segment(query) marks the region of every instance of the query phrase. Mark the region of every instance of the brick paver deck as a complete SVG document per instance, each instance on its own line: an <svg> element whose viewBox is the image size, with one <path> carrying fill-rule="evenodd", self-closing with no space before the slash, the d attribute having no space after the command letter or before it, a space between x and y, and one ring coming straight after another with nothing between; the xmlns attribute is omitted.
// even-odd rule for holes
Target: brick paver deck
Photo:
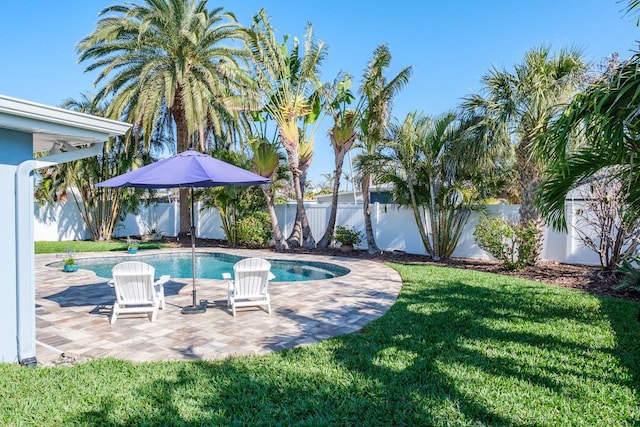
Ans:
<svg viewBox="0 0 640 427"><path fill-rule="evenodd" d="M107 356L134 361L217 359L235 355L258 354L313 343L336 335L354 332L386 312L396 299L401 287L401 279L396 271L377 262L341 257L324 257L296 254L276 254L272 252L224 249L198 249L198 252L222 252L245 256L330 262L351 269L350 273L339 278L305 282L271 283L272 315L258 307L239 308L236 320L226 305L226 283L222 280L197 279L197 298L209 300L209 308L202 314L181 314L182 307L192 305L192 283L190 278L174 278L165 285L166 310L160 310L156 321L151 323L146 315L121 315L113 326L109 321L115 293L106 280L87 270L70 273L46 265L58 261L53 254L36 256L36 288L37 356L39 364L46 364L60 358L61 352L66 356L91 358ZM109 252L76 254L76 258L123 256ZM185 248L160 251L189 252ZM155 251L142 251L149 255Z"/></svg>

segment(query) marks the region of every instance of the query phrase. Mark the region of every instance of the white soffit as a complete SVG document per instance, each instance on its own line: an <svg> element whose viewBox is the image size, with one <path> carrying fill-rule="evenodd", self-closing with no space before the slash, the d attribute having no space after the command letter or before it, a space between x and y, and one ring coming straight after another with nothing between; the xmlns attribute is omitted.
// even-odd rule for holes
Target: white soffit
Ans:
<svg viewBox="0 0 640 427"><path fill-rule="evenodd" d="M33 152L49 150L55 141L66 142L74 146L82 146L107 140L111 136L123 135L131 126L130 124L55 107L0 95L0 127L33 134Z"/></svg>

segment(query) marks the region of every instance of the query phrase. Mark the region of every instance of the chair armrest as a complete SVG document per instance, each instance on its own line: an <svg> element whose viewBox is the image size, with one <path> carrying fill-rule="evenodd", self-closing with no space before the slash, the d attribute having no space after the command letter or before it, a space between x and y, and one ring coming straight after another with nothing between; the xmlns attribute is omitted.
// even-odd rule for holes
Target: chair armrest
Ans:
<svg viewBox="0 0 640 427"><path fill-rule="evenodd" d="M222 278L225 280L231 280L232 276L230 273L226 272L224 273L222 273Z"/></svg>
<svg viewBox="0 0 640 427"><path fill-rule="evenodd" d="M155 284L156 285L164 284L170 280L170 275L162 275L159 280L156 281Z"/></svg>
<svg viewBox="0 0 640 427"><path fill-rule="evenodd" d="M275 277L275 275L270 271L269 270L268 279L269 280L273 280Z"/></svg>
<svg viewBox="0 0 640 427"><path fill-rule="evenodd" d="M113 279L107 282L107 283L110 287L114 287L115 285L115 280Z"/></svg>

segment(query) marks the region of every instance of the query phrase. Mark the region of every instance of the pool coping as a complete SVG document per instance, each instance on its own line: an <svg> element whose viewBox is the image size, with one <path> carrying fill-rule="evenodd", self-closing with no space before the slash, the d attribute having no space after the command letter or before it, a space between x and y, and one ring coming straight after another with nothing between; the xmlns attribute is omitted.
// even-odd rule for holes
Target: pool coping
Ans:
<svg viewBox="0 0 640 427"><path fill-rule="evenodd" d="M113 326L108 322L115 294L105 279L86 269L68 273L46 265L60 260L53 254L43 254L35 256L36 296L36 322L37 356L39 364L46 365L68 357L88 359L99 357L111 357L138 362L144 361L218 359L239 355L260 354L310 344L334 336L358 331L366 324L383 315L395 302L402 285L399 273L380 262L335 256L281 253L263 250L208 248L196 248L197 252L220 252L234 255L332 263L351 269L348 274L335 278L304 282L277 282L270 284L272 315L260 308L239 309L235 320L226 304L226 282L222 280L197 279L197 298L210 301L206 313L181 315L181 308L192 304L192 278L173 278L166 286L166 310L161 310L155 323L142 316L121 316ZM121 252L74 253L74 258L115 257L127 255ZM139 255L192 252L190 248L138 251ZM128 257L135 261L136 254Z"/></svg>

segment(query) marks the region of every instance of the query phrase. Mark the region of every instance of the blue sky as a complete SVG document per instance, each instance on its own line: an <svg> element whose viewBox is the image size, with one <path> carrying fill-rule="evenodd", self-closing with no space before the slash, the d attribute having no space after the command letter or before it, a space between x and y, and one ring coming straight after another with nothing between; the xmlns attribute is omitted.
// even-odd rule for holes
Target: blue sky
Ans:
<svg viewBox="0 0 640 427"><path fill-rule="evenodd" d="M528 49L545 44L553 49L577 47L582 49L587 60L596 63L615 51L625 60L637 49L640 31L632 17L623 15L622 10L626 4L611 0L460 0L456 1L418 0L383 1L379 0L327 0L319 2L277 0L210 1L210 7L221 7L234 13L242 24L248 25L253 14L263 6L271 17L273 25L280 33L303 37L308 21L313 24L316 36L330 47L322 71L324 81L332 81L339 71L350 72L357 83L376 46L387 42L393 56L391 74L410 64L415 67L411 82L396 99L394 115L401 118L411 111L417 110L434 116L456 106L461 97L478 90L480 79L492 66L509 69L521 60ZM82 91L93 91L94 74L84 74L84 65L78 64L75 46L80 39L92 31L102 8L123 2L108 0L33 0L0 2L0 51L2 58L0 69L0 94L57 106L67 97L77 98ZM318 184L323 181L322 174L333 171L333 155L324 129L316 136L316 149L309 179Z"/></svg>

